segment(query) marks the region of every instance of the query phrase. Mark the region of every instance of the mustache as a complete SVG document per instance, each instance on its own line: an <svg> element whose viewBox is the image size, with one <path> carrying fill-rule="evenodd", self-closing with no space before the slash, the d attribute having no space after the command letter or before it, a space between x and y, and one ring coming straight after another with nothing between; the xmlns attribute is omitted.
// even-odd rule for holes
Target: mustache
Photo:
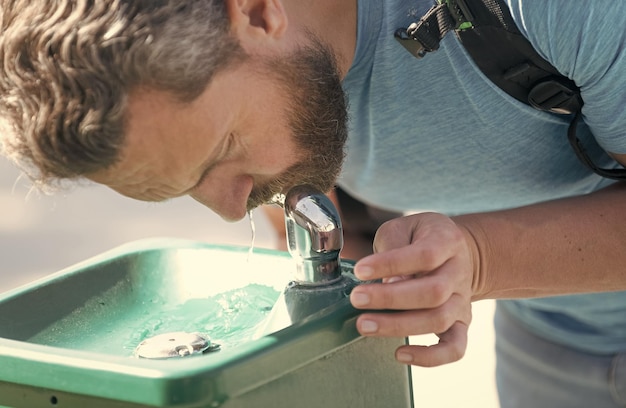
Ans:
<svg viewBox="0 0 626 408"><path fill-rule="evenodd" d="M329 192L334 186L339 175L343 159L343 154L336 156L337 160L331 160L325 155L321 161L320 156L307 160L302 161L293 165L279 176L274 179L255 186L249 196L247 202L247 210L250 211L262 205L269 204L276 204L275 197L280 194L284 194L291 188L297 185L308 184L323 192Z"/></svg>
<svg viewBox="0 0 626 408"><path fill-rule="evenodd" d="M281 193L285 189L284 185L280 179L276 179L258 186L255 186L249 196L247 202L247 210L250 211L262 205L274 203L273 199L276 195Z"/></svg>

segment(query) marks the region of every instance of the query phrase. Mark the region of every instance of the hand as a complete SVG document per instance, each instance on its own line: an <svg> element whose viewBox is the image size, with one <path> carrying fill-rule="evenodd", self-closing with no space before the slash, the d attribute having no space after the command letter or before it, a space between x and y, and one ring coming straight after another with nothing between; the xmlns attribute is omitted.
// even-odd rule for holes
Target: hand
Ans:
<svg viewBox="0 0 626 408"><path fill-rule="evenodd" d="M361 280L382 279L382 283L362 284L355 288L350 296L353 306L360 309L395 311L386 313L366 312L357 318L357 330L365 336L404 337L414 335L434 333L440 338L438 344L431 346L408 345L397 348L396 359L403 363L424 366L436 366L459 360L464 355L467 344L468 327L471 321L471 298L475 256L471 248L476 248L471 236L449 218L437 213L422 213L389 221L381 226L374 239L374 254L364 258L355 265L354 273Z"/></svg>

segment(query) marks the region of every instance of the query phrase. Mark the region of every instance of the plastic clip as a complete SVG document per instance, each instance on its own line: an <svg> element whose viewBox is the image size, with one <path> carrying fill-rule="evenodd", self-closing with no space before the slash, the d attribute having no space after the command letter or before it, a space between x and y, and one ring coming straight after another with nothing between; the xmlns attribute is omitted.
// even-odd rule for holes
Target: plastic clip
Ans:
<svg viewBox="0 0 626 408"><path fill-rule="evenodd" d="M416 23L412 23L407 29L401 28L397 29L394 34L394 37L410 54L419 59L424 57L428 51L419 40L407 34L416 27Z"/></svg>
<svg viewBox="0 0 626 408"><path fill-rule="evenodd" d="M535 84L529 92L528 97L528 103L533 107L539 110L560 114L573 114L580 110L582 106L582 101L578 87L573 82L569 83L558 78L550 77Z"/></svg>

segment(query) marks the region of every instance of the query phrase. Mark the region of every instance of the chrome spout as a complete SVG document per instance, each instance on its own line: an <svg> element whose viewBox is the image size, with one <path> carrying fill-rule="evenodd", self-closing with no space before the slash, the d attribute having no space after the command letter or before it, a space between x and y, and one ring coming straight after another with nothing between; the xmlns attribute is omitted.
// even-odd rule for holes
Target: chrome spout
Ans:
<svg viewBox="0 0 626 408"><path fill-rule="evenodd" d="M289 252L296 261L297 266L296 277L296 282L301 285L319 285L331 283L341 278L340 253L343 246L343 237L341 221L337 209L327 196L312 186L302 185L291 188L286 195L284 204L287 239Z"/></svg>

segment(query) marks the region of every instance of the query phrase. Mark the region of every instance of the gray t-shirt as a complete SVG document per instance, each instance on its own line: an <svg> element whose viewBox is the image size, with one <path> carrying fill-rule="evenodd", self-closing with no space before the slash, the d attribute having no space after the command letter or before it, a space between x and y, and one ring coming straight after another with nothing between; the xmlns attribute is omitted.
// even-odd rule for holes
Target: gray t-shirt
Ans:
<svg viewBox="0 0 626 408"><path fill-rule="evenodd" d="M451 215L516 207L553 199L591 192L612 183L592 173L579 162L568 142L566 134L571 118L538 111L512 98L490 82L474 64L453 33L445 37L439 50L419 60L410 55L392 36L397 28L406 27L425 13L433 3L423 0L358 0L358 40L354 62L344 81L349 100L351 117L347 159L339 184L343 189L366 203L396 211L433 210ZM578 136L587 144L590 156L602 167L616 166L592 140L594 136L603 148L616 153L626 153L626 74L626 47L626 2L587 1L583 6L569 0L510 0L509 4L518 26L540 53L580 86L585 103L583 111L585 123L578 126ZM594 352L606 353L626 349L626 292L505 302L506 307L540 335L571 346Z"/></svg>

